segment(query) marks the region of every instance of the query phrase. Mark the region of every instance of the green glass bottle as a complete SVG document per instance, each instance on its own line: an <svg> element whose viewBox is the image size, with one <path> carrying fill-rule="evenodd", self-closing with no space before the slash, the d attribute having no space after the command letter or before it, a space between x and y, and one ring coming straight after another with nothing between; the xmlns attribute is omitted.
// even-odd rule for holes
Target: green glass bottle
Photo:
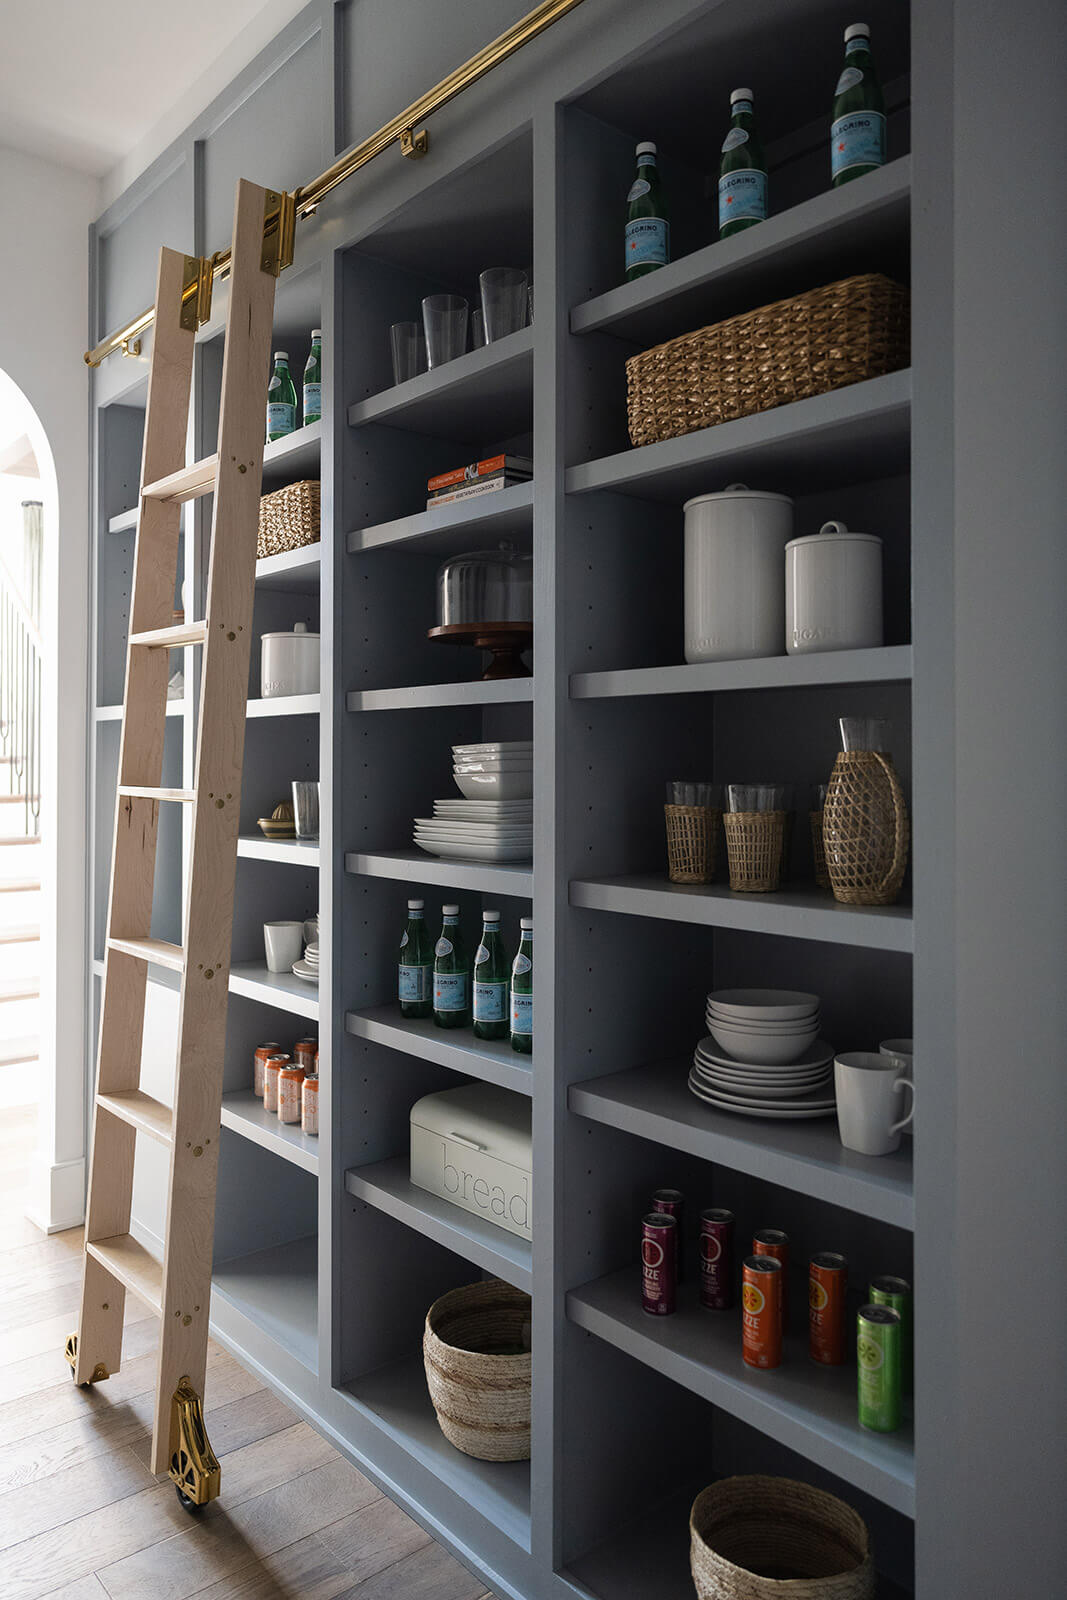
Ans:
<svg viewBox="0 0 1067 1600"><path fill-rule="evenodd" d="M274 371L269 382L267 394L266 428L268 442L281 438L293 432L296 426L296 393L288 364L288 352L277 350L274 354Z"/></svg>
<svg viewBox="0 0 1067 1600"><path fill-rule="evenodd" d="M533 923L532 918L522 918L520 922L520 946L512 965L511 988L511 1045L516 1052L532 1054L533 1028L533 964L532 943Z"/></svg>
<svg viewBox="0 0 1067 1600"><path fill-rule="evenodd" d="M500 931L500 912L493 910L484 910L481 943L474 957L473 980L473 1033L479 1039L504 1039L509 1033L508 1008L509 966Z"/></svg>
<svg viewBox="0 0 1067 1600"><path fill-rule="evenodd" d="M398 967L398 995L402 1017L414 1019L427 1019L433 1014L433 985L434 953L424 918L424 900L410 898L407 903L408 917L401 943Z"/></svg>
<svg viewBox="0 0 1067 1600"><path fill-rule="evenodd" d="M313 329L311 335L311 347L303 376L303 422L305 426L321 419L321 329Z"/></svg>
<svg viewBox="0 0 1067 1600"><path fill-rule="evenodd" d="M731 125L722 144L718 188L719 237L725 239L767 218L768 184L766 161L755 123L752 90L743 86L732 91L730 99Z"/></svg>
<svg viewBox="0 0 1067 1600"><path fill-rule="evenodd" d="M866 24L853 24L845 29L845 64L837 82L833 106L831 134L831 160L832 186L837 187L884 165L886 157L886 122L883 96L871 54L869 28Z"/></svg>
<svg viewBox="0 0 1067 1600"><path fill-rule="evenodd" d="M651 142L641 142L636 147L637 174L627 196L627 215L625 227L625 273L627 281L638 278L668 263L670 259L669 244L670 229L657 166L657 146Z"/></svg>
<svg viewBox="0 0 1067 1600"><path fill-rule="evenodd" d="M453 1029L469 1026L471 1020L470 1005L471 967L461 936L459 905L444 905L442 909L443 927L434 952L433 998L433 1016L437 1027Z"/></svg>

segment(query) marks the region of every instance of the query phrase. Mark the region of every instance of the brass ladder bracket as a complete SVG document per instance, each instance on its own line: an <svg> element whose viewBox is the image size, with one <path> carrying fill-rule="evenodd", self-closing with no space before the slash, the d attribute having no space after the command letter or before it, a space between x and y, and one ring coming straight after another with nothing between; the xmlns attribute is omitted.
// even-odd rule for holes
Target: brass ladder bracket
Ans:
<svg viewBox="0 0 1067 1600"><path fill-rule="evenodd" d="M64 1353L73 1375L76 1370L77 1360L78 1336L75 1332L69 1336L66 1342ZM110 1374L103 1362L96 1364L92 1374L85 1386L107 1380Z"/></svg>
<svg viewBox="0 0 1067 1600"><path fill-rule="evenodd" d="M296 193L268 191L265 204L263 247L261 257L261 269L276 277L293 262L295 245Z"/></svg>
<svg viewBox="0 0 1067 1600"><path fill-rule="evenodd" d="M173 1396L171 1438L177 1441L170 1461L169 1476L175 1484L179 1499L187 1509L199 1508L218 1496L220 1491L221 1469L209 1443L205 1429L201 1399L187 1378L183 1376Z"/></svg>
<svg viewBox="0 0 1067 1600"><path fill-rule="evenodd" d="M194 332L210 319L213 278L213 259L185 255L184 262L180 317L180 325L185 330Z"/></svg>
<svg viewBox="0 0 1067 1600"><path fill-rule="evenodd" d="M400 147L403 156L413 160L423 157L429 152L429 132L424 128L416 132L410 127L400 133Z"/></svg>

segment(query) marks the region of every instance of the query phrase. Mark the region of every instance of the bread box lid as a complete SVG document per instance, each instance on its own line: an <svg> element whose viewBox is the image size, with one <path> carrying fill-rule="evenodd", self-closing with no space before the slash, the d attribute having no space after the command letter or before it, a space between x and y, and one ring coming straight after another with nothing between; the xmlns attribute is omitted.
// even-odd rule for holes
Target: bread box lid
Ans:
<svg viewBox="0 0 1067 1600"><path fill-rule="evenodd" d="M424 1096L411 1107L410 1123L444 1138L456 1138L477 1148L485 1154L527 1171L531 1165L531 1101L526 1097L491 1084L472 1083Z"/></svg>

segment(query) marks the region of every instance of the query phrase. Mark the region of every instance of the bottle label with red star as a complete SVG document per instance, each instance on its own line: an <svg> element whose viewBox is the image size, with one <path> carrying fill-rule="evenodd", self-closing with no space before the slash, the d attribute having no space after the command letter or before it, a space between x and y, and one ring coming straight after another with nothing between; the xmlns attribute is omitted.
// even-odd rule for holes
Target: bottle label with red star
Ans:
<svg viewBox="0 0 1067 1600"><path fill-rule="evenodd" d="M862 110L846 114L832 123L831 144L832 178L836 178L850 168L861 166L866 168L881 167L885 162L885 115L874 111Z"/></svg>
<svg viewBox="0 0 1067 1600"><path fill-rule="evenodd" d="M627 269L640 265L652 264L657 266L667 264L669 260L669 223L665 218L643 217L627 222L625 228L625 264Z"/></svg>
<svg viewBox="0 0 1067 1600"><path fill-rule="evenodd" d="M725 174L718 181L719 229L739 220L763 221L767 215L767 174L756 169L744 169Z"/></svg>

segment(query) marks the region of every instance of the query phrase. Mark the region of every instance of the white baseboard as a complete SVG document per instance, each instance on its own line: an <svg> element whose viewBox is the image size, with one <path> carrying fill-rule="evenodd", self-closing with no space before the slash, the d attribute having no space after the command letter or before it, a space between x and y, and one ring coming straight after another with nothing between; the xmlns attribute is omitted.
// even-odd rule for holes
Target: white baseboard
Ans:
<svg viewBox="0 0 1067 1600"><path fill-rule="evenodd" d="M85 1217L86 1162L80 1158L73 1161L35 1168L30 1177L26 1217L45 1233L54 1233L83 1225Z"/></svg>

